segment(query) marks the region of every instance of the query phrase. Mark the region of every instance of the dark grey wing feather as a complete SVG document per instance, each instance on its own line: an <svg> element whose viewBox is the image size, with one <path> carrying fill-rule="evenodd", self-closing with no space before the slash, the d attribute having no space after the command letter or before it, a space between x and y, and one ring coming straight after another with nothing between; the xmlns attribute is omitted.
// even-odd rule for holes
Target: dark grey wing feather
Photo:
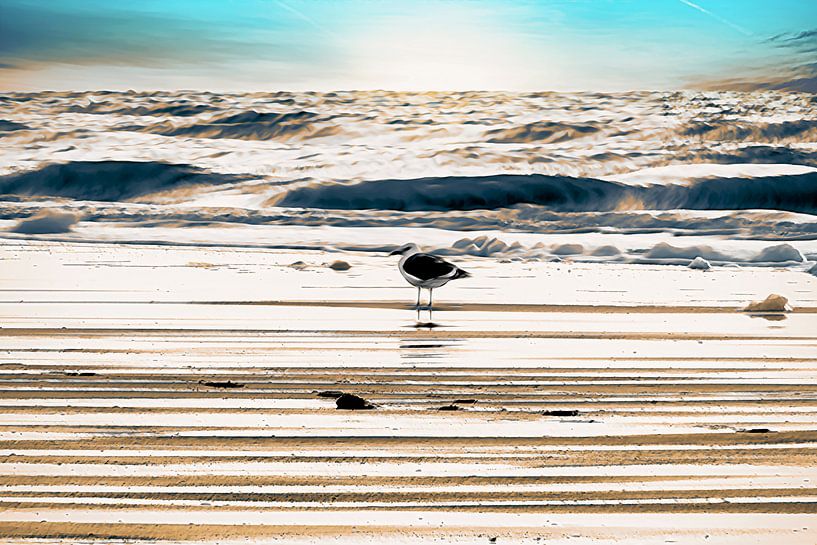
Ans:
<svg viewBox="0 0 817 545"><path fill-rule="evenodd" d="M410 275L422 280L427 280L456 274L457 267L435 256L429 254L419 253L407 258L403 265L404 270Z"/></svg>

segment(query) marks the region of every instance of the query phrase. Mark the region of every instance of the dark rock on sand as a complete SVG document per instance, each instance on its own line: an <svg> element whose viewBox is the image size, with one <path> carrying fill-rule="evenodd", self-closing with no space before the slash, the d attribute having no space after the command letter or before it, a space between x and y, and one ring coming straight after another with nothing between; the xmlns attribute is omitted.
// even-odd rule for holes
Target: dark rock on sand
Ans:
<svg viewBox="0 0 817 545"><path fill-rule="evenodd" d="M343 410L364 410L373 409L374 406L362 398L353 394L344 393L336 399L336 408Z"/></svg>
<svg viewBox="0 0 817 545"><path fill-rule="evenodd" d="M746 433L758 433L763 434L772 432L771 431L771 430L767 428L754 428L750 429L742 430Z"/></svg>
<svg viewBox="0 0 817 545"><path fill-rule="evenodd" d="M351 266L348 262L341 260L336 260L329 265L329 268L338 271L345 271L350 270Z"/></svg>
<svg viewBox="0 0 817 545"><path fill-rule="evenodd" d="M580 411L576 410L547 410L542 413L547 416L578 416Z"/></svg>
<svg viewBox="0 0 817 545"><path fill-rule="evenodd" d="M227 381L199 381L202 385L210 387L230 389L235 388L243 388L244 384L237 383L229 380Z"/></svg>

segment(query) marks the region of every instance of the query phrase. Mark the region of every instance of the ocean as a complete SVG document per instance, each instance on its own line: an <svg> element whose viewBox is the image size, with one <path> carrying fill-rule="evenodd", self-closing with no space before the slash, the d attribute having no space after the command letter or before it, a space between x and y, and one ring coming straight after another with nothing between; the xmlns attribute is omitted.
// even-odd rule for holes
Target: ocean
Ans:
<svg viewBox="0 0 817 545"><path fill-rule="evenodd" d="M806 269L817 257L817 101L812 95L776 92L488 93L408 93L373 91L224 94L200 92L97 92L10 93L0 97L0 218L8 236L38 237L50 240L178 243L376 252L413 240L442 254L490 257L506 260L562 260L685 265L698 256L714 265L786 266Z"/></svg>

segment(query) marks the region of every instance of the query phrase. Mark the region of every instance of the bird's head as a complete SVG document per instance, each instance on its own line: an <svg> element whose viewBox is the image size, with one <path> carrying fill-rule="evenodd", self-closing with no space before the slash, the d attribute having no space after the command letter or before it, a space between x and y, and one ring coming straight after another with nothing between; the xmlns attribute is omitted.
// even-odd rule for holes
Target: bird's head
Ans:
<svg viewBox="0 0 817 545"><path fill-rule="evenodd" d="M391 252L390 252L389 256L398 255L408 255L419 252L419 249L415 243L409 243L397 248Z"/></svg>

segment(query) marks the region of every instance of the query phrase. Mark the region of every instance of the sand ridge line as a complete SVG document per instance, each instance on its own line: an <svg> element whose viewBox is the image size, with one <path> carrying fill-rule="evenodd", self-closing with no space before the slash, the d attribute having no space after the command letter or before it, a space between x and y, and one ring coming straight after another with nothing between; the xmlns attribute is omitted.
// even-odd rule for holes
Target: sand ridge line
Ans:
<svg viewBox="0 0 817 545"><path fill-rule="evenodd" d="M719 495L711 498L696 498L691 501L675 500L663 501L617 500L582 503L567 501L562 502L555 500L551 503L540 502L500 504L490 502L443 504L436 505L432 503L415 505L397 504L392 506L367 504L334 506L322 504L317 506L277 505L269 509L279 512L344 512L352 508L357 511L378 512L389 511L398 512L411 511L466 512L483 513L488 510L499 513L717 513L813 514L817 511L817 496L799 501L755 501L750 497L741 503L734 498L723 498ZM129 505L112 501L108 503L34 502L0 501L0 510L20 510L31 509L42 510L51 508L78 509L97 511L127 512L135 507L148 507L153 510L164 511L174 511L179 509L179 505L146 502L141 504ZM204 514L218 512L245 511L248 504L228 505L200 505L193 504L184 506L185 515ZM0 535L2 535L2 522L0 522Z"/></svg>
<svg viewBox="0 0 817 545"><path fill-rule="evenodd" d="M329 411L334 412L334 407L315 408L315 410L263 408L149 407L75 407L67 405L57 405L46 407L31 405L2 405L3 409L10 413L23 415L30 414L50 415L61 414L143 414L147 415L172 414L233 415L238 412L256 415L280 415L320 414ZM645 418L668 417L693 417L702 415L701 411L689 410L660 410L642 411L635 408L628 410L628 405L633 406L638 402L617 405L609 404L605 407L596 407L575 403L571 405L580 413L574 416L551 417L560 418L564 421L614 416L640 417ZM459 417L471 418L486 417L495 413L510 413L524 419L528 413L534 413L538 418L544 410L564 407L563 403L544 403L533 400L526 402L483 402L479 410L463 408L452 418ZM450 402L449 400L417 402L415 407L409 409L391 410L388 415L411 416L423 417L422 412L438 412L442 403ZM735 418L755 416L767 416L767 412L762 406L753 411L720 410L718 414L731 416ZM767 403L765 407L776 406L787 409L791 404L786 400L775 400L775 404ZM806 411L799 411L797 415L814 414L817 418L817 407L812 407ZM371 398L374 402L382 403L382 398ZM391 403L400 403L404 405L409 402L392 400Z"/></svg>
<svg viewBox="0 0 817 545"><path fill-rule="evenodd" d="M0 490L0 502L16 498L35 498L43 500L49 498L127 499L190 500L237 502L351 502L427 502L436 503L461 501L465 503L479 501L491 502L560 501L659 500L713 498L746 498L755 495L760 498L814 497L817 501L817 488L801 487L760 488L709 488L645 490L630 490L554 491L540 490L526 491L518 490L507 492L502 490L502 485L497 485L496 490L490 491L429 490L423 491L378 490L309 492L295 491L266 492L228 491L161 491L149 492L53 490L49 491Z"/></svg>
<svg viewBox="0 0 817 545"><path fill-rule="evenodd" d="M764 377L769 382L765 384L756 381L742 382L736 378L719 379L710 377L631 377L624 379L613 377L535 377L539 380L527 380L512 378L505 382L482 381L476 380L468 384L468 377L459 377L455 380L447 380L443 377L433 377L428 380L400 379L339 384L335 381L301 383L296 381L257 380L241 382L243 386L231 389L240 389L245 393L299 393L308 394L317 389L364 388L374 391L401 388L402 393L427 392L430 387L436 389L432 398L450 395L449 391L465 392L490 387L493 394L505 392L540 394L549 396L562 390L581 389L603 390L610 387L621 386L620 394L625 394L635 390L647 389L671 392L683 386L687 391L692 387L699 391L717 391L734 388L734 392L747 390L762 391L797 390L796 379L808 377L796 376L777 379ZM17 392L22 399L28 391L53 392L68 391L102 392L159 391L171 394L176 391L219 391L223 394L228 388L217 389L194 380L155 381L97 380L68 381L38 380L18 381L0 379L0 388L7 392ZM803 391L815 391L816 385L802 385ZM552 390L547 392L535 391L546 387Z"/></svg>
<svg viewBox="0 0 817 545"><path fill-rule="evenodd" d="M659 305L602 305L580 304L548 304L451 302L435 304L434 310L441 312L524 312L610 314L677 314L720 313L731 314L740 313L750 316L779 316L791 313L810 314L817 314L817 307L798 306L787 312L757 312L747 313L734 306ZM404 301L368 300L345 301L297 300L225 300L219 301L191 300L48 300L49 304L178 305L247 306L347 308L406 310L414 310L413 306ZM0 300L0 304L43 304L38 300L24 300L4 301Z"/></svg>
<svg viewBox="0 0 817 545"><path fill-rule="evenodd" d="M444 401L452 397L472 397L481 393L480 388L491 388L493 393L485 394L485 400L502 399L502 395L540 396L543 401L569 401L571 396L621 396L628 395L639 396L678 395L691 396L704 394L747 393L759 392L779 396L783 394L797 398L803 394L817 392L817 384L800 385L790 380L767 384L758 381L748 383L738 382L668 381L659 382L637 381L626 383L614 381L548 382L532 384L485 384L475 388L459 385L422 384L408 385L401 389L402 384L345 384L340 387L352 393L364 393L376 398L378 391L387 392L392 389L409 397L414 393L420 396L426 395L430 386L434 385L434 395L428 398L429 402ZM130 388L108 388L78 385L58 387L53 385L25 388L6 387L0 391L0 397L18 399L24 396L29 398L80 397L118 398L125 394L131 397L154 398L160 393L171 394L175 397L202 397L202 393L210 391L191 383L188 388L161 387L140 389L137 384ZM218 389L214 397L253 398L281 399L282 394L288 394L287 398L294 399L293 394L309 393L310 389L338 389L334 384L312 385L309 390L286 384L269 384L265 387L241 388L239 392L226 394ZM547 387L550 391L536 392ZM709 402L718 401L710 398Z"/></svg>
<svg viewBox="0 0 817 545"><path fill-rule="evenodd" d="M817 358L797 357L785 357L655 356L634 356L627 357L583 357L549 356L547 366L527 366L523 365L488 367L462 365L454 366L435 363L420 367L407 367L403 365L357 366L324 365L318 366L290 365L273 365L235 366L220 364L216 367L196 367L163 366L158 368L125 361L116 366L111 362L102 363L96 362L78 363L59 361L51 362L47 361L18 363L0 363L0 376L10 375L12 371L31 371L28 376L35 375L34 371L41 371L40 375L52 377L83 378L65 374L69 372L94 370L101 371L100 376L143 376L147 373L153 373L159 376L182 376L169 373L158 374L157 370L168 369L187 374L210 372L220 374L235 373L242 376L256 372L281 372L301 374L342 373L351 375L389 372L401 374L422 372L429 373L472 373L476 376L513 373L614 372L652 372L665 374L688 372L762 372L770 369L761 367L669 367L657 365L653 367L635 367L615 366L599 367L566 365L570 362L653 362L657 364L662 362L761 363L812 363L815 367L775 367L774 371L792 371L817 369ZM9 348L0 347L0 352L13 353L28 353L32 352L94 354L116 353L129 354L199 354L195 348L181 348L174 350L83 349ZM452 347L427 346L411 348L414 350L450 351ZM244 350L243 354L276 351L276 346L269 349ZM293 349L308 351L312 349L327 350L323 347L298 347ZM408 350L400 346L383 350ZM566 362L564 367L553 365L558 362ZM212 355L214 351L211 347L205 352ZM333 351L343 351L341 346Z"/></svg>
<svg viewBox="0 0 817 545"><path fill-rule="evenodd" d="M160 524L120 523L115 525L86 522L61 522L45 521L37 523L33 532L31 522L0 522L0 536L25 538L80 539L124 539L203 541L218 539L274 538L282 540L305 539L352 539L348 543L386 543L390 540L406 541L432 540L438 541L485 540L487 536L498 536L501 540L566 539L578 533L596 539L620 540L624 537L646 539L667 536L666 530L657 530L651 527L641 528L625 523L605 525L598 522L589 527L563 522L548 524L546 520L524 523L516 527L498 526L488 518L485 522L472 521L468 524L453 523L437 526L419 524L387 525L379 524L355 525L322 524L308 525L293 523L285 525L268 523L226 525L202 522L191 524ZM790 545L810 544L807 534L799 538L791 530L802 527L806 520L798 520L783 528L771 526L764 529L746 529L744 520L735 520L730 527L725 528L721 525L709 527L704 519L699 527L677 529L673 534L688 539L702 540L706 534L714 538L737 536L779 538L782 531L791 540ZM782 515L764 515L780 519ZM770 524L766 519L761 524Z"/></svg>
<svg viewBox="0 0 817 545"><path fill-rule="evenodd" d="M743 444L817 443L817 423L814 429L776 432L772 433L755 433L727 430L721 432L648 434L636 435L562 436L460 436L453 435L444 437L415 435L395 436L391 435L353 436L312 434L308 436L288 436L281 433L265 434L255 428L260 434L252 436L211 435L203 436L183 436L175 435L177 428L140 428L139 434L126 436L129 446L140 445L150 445L171 448L200 448L216 446L223 448L233 446L244 448L295 448L336 446L346 448L363 448L396 446L403 448L407 445L426 448L463 448L504 446L613 445L625 446L638 445L730 445L738 441ZM40 428L58 432L86 431L95 429L112 432L133 432L133 427L28 425L24 426L0 426L0 430L11 431L23 431ZM120 446L125 436L98 436L57 442L61 448L92 448L102 446ZM56 440L18 440L0 442L3 448L25 447L32 448L53 448ZM200 427L201 431L233 430L237 427ZM159 435L140 435L152 433Z"/></svg>
<svg viewBox="0 0 817 545"><path fill-rule="evenodd" d="M572 356L554 355L547 358L549 362L656 362L705 362L720 363L725 362L814 363L817 369L817 358L799 357L751 356L638 356ZM0 347L0 352L25 354L29 353L78 354L137 354L184 355L214 354L215 349L210 347L181 347L173 349L158 348L153 349L58 348ZM0 363L0 371L9 370L41 369L56 373L55 367L62 371L127 369L156 371L158 367L142 366L129 362L108 362L104 364L97 362L80 363L44 360ZM309 372L315 370L341 371L351 373L392 369L409 372L414 369L396 365L372 366L348 366L324 365L317 367L294 363L290 366L272 365L236 366L220 365L214 369L227 369L239 372L244 370ZM537 367L525 366L501 367L447 366L441 363L433 363L422 368L429 370L451 371L470 370L477 373L483 370L513 371L517 370L534 372L546 370L556 372L562 369L573 369L581 371L589 371L601 369L597 367ZM650 368L638 367L609 367L608 369L632 371L657 370L664 372L682 371L686 369L705 371L761 371L767 369L750 367L714 368L706 367L696 368L655 366ZM282 351L326 351L327 347L313 346L294 346L290 347L272 346L265 347L249 346L241 349L244 355L254 355ZM468 349L454 345L443 347L431 345L427 347L412 346L411 350L428 350L463 351ZM410 350L402 346L367 347L366 352L405 350ZM332 351L360 351L359 347L333 346ZM780 370L797 370L802 368L776 368ZM194 370L205 371L210 367L199 367ZM531 356L523 356L521 360L530 360ZM170 368L182 370L178 365Z"/></svg>
<svg viewBox="0 0 817 545"><path fill-rule="evenodd" d="M157 328L44 328L0 328L0 337L73 337L84 338L107 337L121 337L131 335L138 335L147 337L178 336L227 337L239 335L260 335L346 337L434 339L497 339L502 338L519 339L532 338L555 339L609 340L682 340L719 341L748 341L763 340L786 341L817 341L817 332L814 336L756 335L671 332L597 332L575 331L473 331L466 330L450 331L435 329L412 328L404 331L384 330L247 329Z"/></svg>
<svg viewBox="0 0 817 545"><path fill-rule="evenodd" d="M360 476L288 475L232 475L200 474L170 476L70 475L0 475L0 486L89 486L100 485L123 486L216 486L221 487L244 486L355 486L361 483ZM392 476L366 475L366 485L388 487L415 486L425 487L482 485L487 486L518 485L550 485L584 483L630 483L674 481L682 482L700 477L693 475L616 475L603 476L574 474L541 476L519 475L497 476L472 475L464 476ZM711 477L727 481L736 477L728 475L712 475Z"/></svg>
<svg viewBox="0 0 817 545"><path fill-rule="evenodd" d="M583 366L559 365L558 358L542 358L542 365L538 367L492 366L477 367L465 365L461 367L439 365L435 362L406 365L385 365L379 368L363 366L347 368L321 365L284 367L278 366L189 366L185 368L174 366L162 368L124 361L118 364L79 363L55 361L47 363L27 363L0 364L0 380L44 380L67 383L115 380L135 382L142 381L187 381L191 378L211 377L259 380L269 377L284 377L294 382L337 380L339 376L357 378L372 376L394 380L407 377L455 379L462 378L479 381L513 379L536 379L558 377L594 378L598 375L624 379L640 378L644 374L651 378L685 376L716 375L727 373L775 373L779 375L805 373L817 371L817 360L812 367L811 360L800 362L788 361L789 366L759 366L755 364L775 362L748 361L746 366L736 366L736 362L722 362L725 366L693 366L680 365L671 367L611 365Z"/></svg>
<svg viewBox="0 0 817 545"><path fill-rule="evenodd" d="M526 453L522 455L507 452L487 453L481 457L422 455L399 455L381 456L373 455L351 456L341 454L334 456L315 456L289 455L267 456L259 455L215 456L203 454L195 456L173 456L151 455L148 460L143 456L72 456L64 455L42 456L28 456L22 451L12 456L0 456L0 463L28 464L32 465L45 464L92 466L103 464L110 467L125 466L192 465L206 463L283 463L287 464L308 463L352 463L367 464L390 463L414 463L418 464L453 463L472 464L476 473L480 464L500 464L522 468L561 467L605 467L614 468L620 466L661 464L670 462L674 464L706 464L712 466L741 464L754 465L797 466L817 466L817 448L765 449L738 448L732 449L719 449L715 459L711 450L704 447L697 450L641 450L615 451L605 450L580 452L567 450L542 453Z"/></svg>

